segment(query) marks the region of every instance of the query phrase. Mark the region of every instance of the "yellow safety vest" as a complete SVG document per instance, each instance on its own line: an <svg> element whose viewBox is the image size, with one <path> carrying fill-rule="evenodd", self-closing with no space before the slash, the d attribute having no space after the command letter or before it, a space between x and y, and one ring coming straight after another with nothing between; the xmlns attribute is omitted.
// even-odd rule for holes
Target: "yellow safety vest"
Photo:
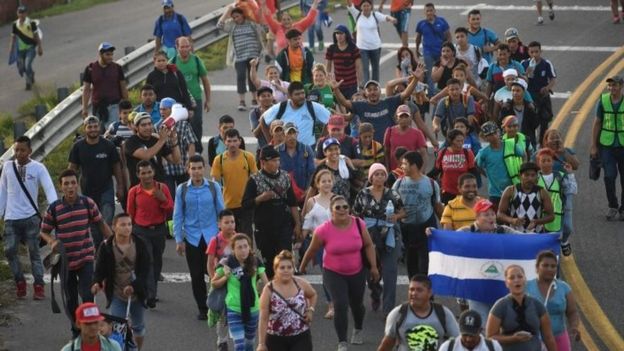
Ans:
<svg viewBox="0 0 624 351"><path fill-rule="evenodd" d="M619 145L624 147L624 98L621 102L618 111L614 111L613 104L612 105L610 94L606 93L601 95L601 102L603 110L603 116L600 135L599 136L599 141L602 146L613 146L615 142L615 136L617 133Z"/></svg>
<svg viewBox="0 0 624 351"><path fill-rule="evenodd" d="M542 174L539 175L538 184L541 187L547 190L550 195L551 201L553 205L553 211L555 217L552 222L545 224L544 227L548 232L560 232L562 228L562 219L564 212L564 199L562 181L563 177L565 176L563 172L559 172L554 174L553 181L548 188Z"/></svg>
<svg viewBox="0 0 624 351"><path fill-rule="evenodd" d="M516 185L520 183L519 175L520 167L524 161L524 157L516 155L516 145L520 146L522 150L526 150L526 138L524 134L518 133L515 138L509 138L504 135L503 138L503 153L505 166L508 174L513 184Z"/></svg>

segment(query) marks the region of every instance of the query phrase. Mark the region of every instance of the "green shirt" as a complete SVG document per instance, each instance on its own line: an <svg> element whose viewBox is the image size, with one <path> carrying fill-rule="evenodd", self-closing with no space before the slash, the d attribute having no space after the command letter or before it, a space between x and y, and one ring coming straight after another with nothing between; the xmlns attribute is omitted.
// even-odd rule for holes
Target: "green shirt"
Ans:
<svg viewBox="0 0 624 351"><path fill-rule="evenodd" d="M240 281L233 270L227 281L227 294L225 300L227 308L238 313L242 313L241 308ZM256 283L261 274L265 273L265 266L258 266L256 269L256 273L252 280L253 284L252 285L254 292L255 299L254 304L251 308L251 312L257 312L259 309L259 296ZM217 276L224 276L223 267L222 266L216 269ZM242 269L242 266L238 268Z"/></svg>
<svg viewBox="0 0 624 351"><path fill-rule="evenodd" d="M179 71L184 75L188 90L194 99L197 101L203 100L203 93L202 88L200 85L200 79L207 75L207 71L202 60L194 54L190 54L186 62L178 55L171 60L170 63L174 63Z"/></svg>
<svg viewBox="0 0 624 351"><path fill-rule="evenodd" d="M335 103L333 91L329 85L325 85L324 87L320 88L317 87L312 84L306 84L305 87L306 94L310 99L312 101L319 103L323 105L327 108L335 108ZM312 91L315 94L311 94Z"/></svg>

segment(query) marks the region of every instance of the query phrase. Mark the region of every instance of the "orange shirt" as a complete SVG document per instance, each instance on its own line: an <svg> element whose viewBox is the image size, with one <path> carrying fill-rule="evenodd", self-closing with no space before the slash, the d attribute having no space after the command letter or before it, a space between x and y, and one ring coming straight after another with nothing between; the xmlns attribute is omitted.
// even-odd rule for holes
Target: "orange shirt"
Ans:
<svg viewBox="0 0 624 351"><path fill-rule="evenodd" d="M302 73L304 61L303 56L303 51L301 48L293 49L290 47L288 47L288 56L290 67L290 82L294 82L297 81L302 82Z"/></svg>
<svg viewBox="0 0 624 351"><path fill-rule="evenodd" d="M392 0L391 5L390 11L393 12L397 12L411 7L414 1L410 0Z"/></svg>

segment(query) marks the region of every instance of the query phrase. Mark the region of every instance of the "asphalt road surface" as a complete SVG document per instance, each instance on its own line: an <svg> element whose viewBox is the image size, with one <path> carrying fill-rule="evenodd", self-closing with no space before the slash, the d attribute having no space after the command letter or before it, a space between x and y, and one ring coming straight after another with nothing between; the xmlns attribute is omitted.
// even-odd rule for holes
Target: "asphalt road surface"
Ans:
<svg viewBox="0 0 624 351"><path fill-rule="evenodd" d="M579 190L574 209L575 231L571 238L574 259L581 273L573 277L587 284L589 290L575 294L585 297L580 302L584 307L591 297L596 299L604 315L595 308L583 310L583 323L589 331L588 346L575 342L573 350L609 350L604 340L624 334L624 308L621 303L624 284L624 263L619 249L624 246L623 222L606 222L604 216L607 205L602 183L588 180L588 139L593 113L579 126L572 125L588 95L596 89L604 89L605 74L620 61L616 60L612 67L608 67L575 103L561 125L564 135L574 129L579 132L574 143L582 163L577 175ZM558 76L554 106L556 114L573 91L605 60L624 44L624 25L612 25L610 11L589 0L576 0L565 3L565 10L557 11L555 21L537 27L535 12L530 1L511 6L501 0L482 3L483 25L492 29L500 36L510 26L517 27L524 43L538 39L546 49L543 55L554 63ZM149 36L154 17L159 13L157 6L146 6L148 0L134 0L100 6L96 8L46 20L46 56L36 60L39 81L60 85L75 81L84 64L93 58L98 42L110 39L117 47L142 45ZM147 333L145 350L168 350L172 349L215 350L215 331L195 319L196 310L187 276L186 261L175 254L174 241L168 241L164 264L167 280L159 289L161 302L156 309L146 312ZM28 301L19 302L14 309L20 322L8 328L0 328L9 350L56 350L69 339L69 325L64 315L51 315L49 301L38 302ZM214 87L212 109L204 121L204 136L215 135L217 118L226 113L232 115L243 135L250 135L247 114L236 111L237 99L233 68L208 74ZM321 318L325 308L320 285L315 284L320 296L312 331L315 350L333 350L337 342L332 323ZM394 74L396 44L400 42L391 24L381 23L382 40L388 48L382 51L382 57L388 56L381 68L381 82L388 81ZM364 326L364 345L352 346L353 350L375 350L383 334L383 320L381 314L368 311ZM452 28L465 24L466 11L478 2L450 0L437 3L438 13L449 21ZM0 101L3 110L10 106L6 101L17 101L24 93L14 79L1 79L0 85L3 89ZM182 12L200 14L216 8L216 2L177 0L176 5ZM414 9L410 25L410 45L413 49L414 24L422 18L422 9ZM341 9L332 14L335 24L346 22L345 10ZM407 286L401 285L398 289L397 302L405 299ZM604 324L595 324L595 320L611 323L616 333L609 332ZM5 72L7 66L1 66L0 71L3 78L16 72ZM331 41L331 30L325 29L325 42ZM582 10L570 8L575 5L588 6ZM324 61L322 54L315 54L318 61ZM454 307L452 299L441 299ZM104 298L101 294L97 302L103 303ZM0 38L5 39L6 35L4 30ZM52 44L56 39L58 48Z"/></svg>

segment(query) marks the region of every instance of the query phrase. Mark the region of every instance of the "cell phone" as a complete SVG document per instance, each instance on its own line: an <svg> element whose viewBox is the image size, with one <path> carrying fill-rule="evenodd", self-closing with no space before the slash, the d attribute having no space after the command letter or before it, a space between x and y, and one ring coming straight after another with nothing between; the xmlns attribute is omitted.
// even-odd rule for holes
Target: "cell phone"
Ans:
<svg viewBox="0 0 624 351"><path fill-rule="evenodd" d="M527 336L532 336L532 333L531 333L527 331L521 331L517 332L518 335Z"/></svg>

